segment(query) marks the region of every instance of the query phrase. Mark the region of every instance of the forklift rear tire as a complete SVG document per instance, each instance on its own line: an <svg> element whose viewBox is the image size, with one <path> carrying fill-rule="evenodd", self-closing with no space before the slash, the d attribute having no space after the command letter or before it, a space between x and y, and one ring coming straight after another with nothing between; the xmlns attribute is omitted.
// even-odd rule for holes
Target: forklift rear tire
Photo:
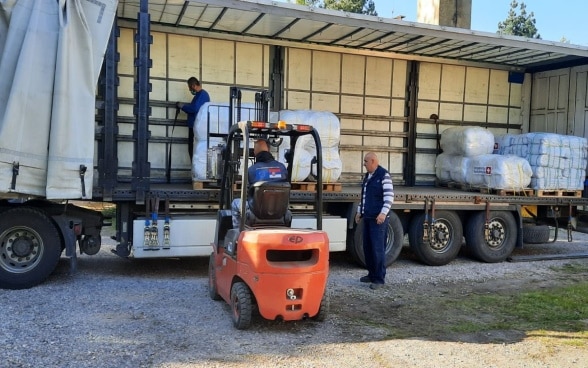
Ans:
<svg viewBox="0 0 588 368"><path fill-rule="evenodd" d="M252 310L253 312L251 293L247 285L242 282L235 282L231 289L231 302L232 316L234 327L240 330L247 329L250 325L252 317Z"/></svg>
<svg viewBox="0 0 588 368"><path fill-rule="evenodd" d="M330 296L327 290L325 290L324 294L321 300L319 311L313 318L316 321L321 322L325 321L329 313L330 307Z"/></svg>
<svg viewBox="0 0 588 368"><path fill-rule="evenodd" d="M209 295L211 299L217 301L222 299L218 293L218 292L216 280L216 275L214 267L214 252L210 254L209 265L208 273L209 279Z"/></svg>

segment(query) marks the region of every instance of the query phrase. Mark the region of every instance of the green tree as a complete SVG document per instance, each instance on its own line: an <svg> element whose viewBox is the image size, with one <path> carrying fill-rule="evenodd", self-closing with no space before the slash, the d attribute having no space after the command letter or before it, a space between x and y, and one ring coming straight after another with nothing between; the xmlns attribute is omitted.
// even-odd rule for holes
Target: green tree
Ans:
<svg viewBox="0 0 588 368"><path fill-rule="evenodd" d="M376 16L378 15L373 0L295 0L296 4L312 6L328 9L345 11L353 13L364 14Z"/></svg>
<svg viewBox="0 0 588 368"><path fill-rule="evenodd" d="M527 14L525 2L521 1L520 6L516 0L511 0L510 9L507 17L504 22L498 22L498 29L497 33L508 35L522 36L532 38L541 39L535 24L536 24L533 11ZM517 7L520 7L520 13L517 15Z"/></svg>
<svg viewBox="0 0 588 368"><path fill-rule="evenodd" d="M319 4L320 6L320 0L296 0L295 3L299 5L305 5L317 7Z"/></svg>

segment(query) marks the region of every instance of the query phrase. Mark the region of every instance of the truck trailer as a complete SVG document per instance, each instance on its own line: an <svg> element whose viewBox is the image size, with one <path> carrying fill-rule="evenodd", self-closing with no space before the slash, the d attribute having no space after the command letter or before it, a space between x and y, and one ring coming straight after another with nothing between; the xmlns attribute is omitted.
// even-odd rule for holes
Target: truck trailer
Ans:
<svg viewBox="0 0 588 368"><path fill-rule="evenodd" d="M546 225L567 230L569 238L576 218L588 201L577 188L542 192L526 189L498 190L437 183L434 167L443 130L457 126L478 126L496 133L548 132L586 137L584 120L588 82L588 51L586 47L373 17L260 0L210 0L151 2L144 0L94 1L64 1L68 6L41 11L36 6L57 6L51 3L18 1L3 6L0 70L33 78L1 86L0 155L0 288L29 288L46 280L64 252L75 271L77 252L89 255L99 252L104 216L82 204L88 200L114 205L117 247L111 251L120 257L151 258L209 256L213 247L220 191L218 177L194 182L184 114L176 114L176 101L190 100L185 81L195 75L218 106L228 112L227 126L242 120L240 102L252 104L254 113L244 120L280 120L280 112L296 110L330 111L341 121L339 151L343 167L340 178L317 191L310 181L290 190L291 227L313 228L316 196L321 194L323 230L328 234L331 252L346 251L363 266L362 228L352 221L360 198L363 154L374 151L393 178L395 195L386 248L388 266L398 257L407 237L411 248L423 264L439 266L452 262L463 245L482 262L501 262L526 241L544 241ZM27 102L39 99L38 83L34 85L36 70L53 72L47 101L33 105L11 102L15 96L25 96ZM55 61L39 66L33 52L41 41ZM61 46L77 34L77 48L65 52ZM77 69L65 68L67 57L80 58ZM77 15L84 32L68 29ZM37 40L36 47L24 46L29 39ZM79 54L91 54L91 60L81 58ZM32 36L17 39L18 32Z"/></svg>

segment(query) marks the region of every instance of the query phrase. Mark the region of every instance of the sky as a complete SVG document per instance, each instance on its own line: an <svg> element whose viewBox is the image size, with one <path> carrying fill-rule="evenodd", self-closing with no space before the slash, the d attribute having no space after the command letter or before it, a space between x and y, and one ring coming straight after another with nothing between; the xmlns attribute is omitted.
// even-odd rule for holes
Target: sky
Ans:
<svg viewBox="0 0 588 368"><path fill-rule="evenodd" d="M588 0L524 0L527 13L533 12L538 32L543 40L559 41L564 37L573 44L588 46L588 27L586 27L586 14L588 14ZM506 20L510 7L511 0L472 0L472 30L495 33L498 28L498 22ZM416 21L417 0L374 0L375 6L379 16L391 18L401 15L405 16L404 21Z"/></svg>
<svg viewBox="0 0 588 368"><path fill-rule="evenodd" d="M588 0L525 0L527 13L533 12L536 22L536 26L542 39L550 41L559 41L564 37L571 43L586 46L588 45L588 28L585 23L588 12ZM507 18L510 7L511 0L472 0L472 30L496 33L499 23ZM404 21L416 22L417 0L374 0L375 6L379 16L387 18L393 18L404 14Z"/></svg>

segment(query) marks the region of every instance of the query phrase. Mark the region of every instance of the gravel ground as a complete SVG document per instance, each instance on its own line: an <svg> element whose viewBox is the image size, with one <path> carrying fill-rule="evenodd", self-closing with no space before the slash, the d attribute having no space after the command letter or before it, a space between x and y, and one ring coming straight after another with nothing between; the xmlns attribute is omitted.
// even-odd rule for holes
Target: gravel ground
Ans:
<svg viewBox="0 0 588 368"><path fill-rule="evenodd" d="M355 266L342 254L332 254L329 284L333 304L327 321L273 322L254 317L251 328L245 331L235 330L231 324L228 304L210 300L207 290L207 259L125 260L112 255L109 250L115 245L109 238L103 238L104 246L97 256L79 256L77 275L69 276L69 262L63 257L55 273L42 285L26 290L0 290L2 317L0 321L0 366L11 367L360 367L570 367L584 367L588 359L586 345L551 345L530 334L502 336L500 331L490 334L462 336L441 336L428 333L426 329L397 338L395 329L376 322L379 318L394 322L409 319L426 323L428 316L438 313L433 310L418 316L410 315L414 295L429 296L430 300L441 298L447 293L464 293L477 285L492 289L496 284L501 287L525 280L529 283L550 280L555 274L553 267L575 262L588 267L588 259L483 264L462 256L447 266L431 267L417 263L408 250L388 269L387 286L375 292L357 281L366 272ZM560 241L553 244L529 246L515 254L588 253L588 234L574 233L574 242Z"/></svg>

